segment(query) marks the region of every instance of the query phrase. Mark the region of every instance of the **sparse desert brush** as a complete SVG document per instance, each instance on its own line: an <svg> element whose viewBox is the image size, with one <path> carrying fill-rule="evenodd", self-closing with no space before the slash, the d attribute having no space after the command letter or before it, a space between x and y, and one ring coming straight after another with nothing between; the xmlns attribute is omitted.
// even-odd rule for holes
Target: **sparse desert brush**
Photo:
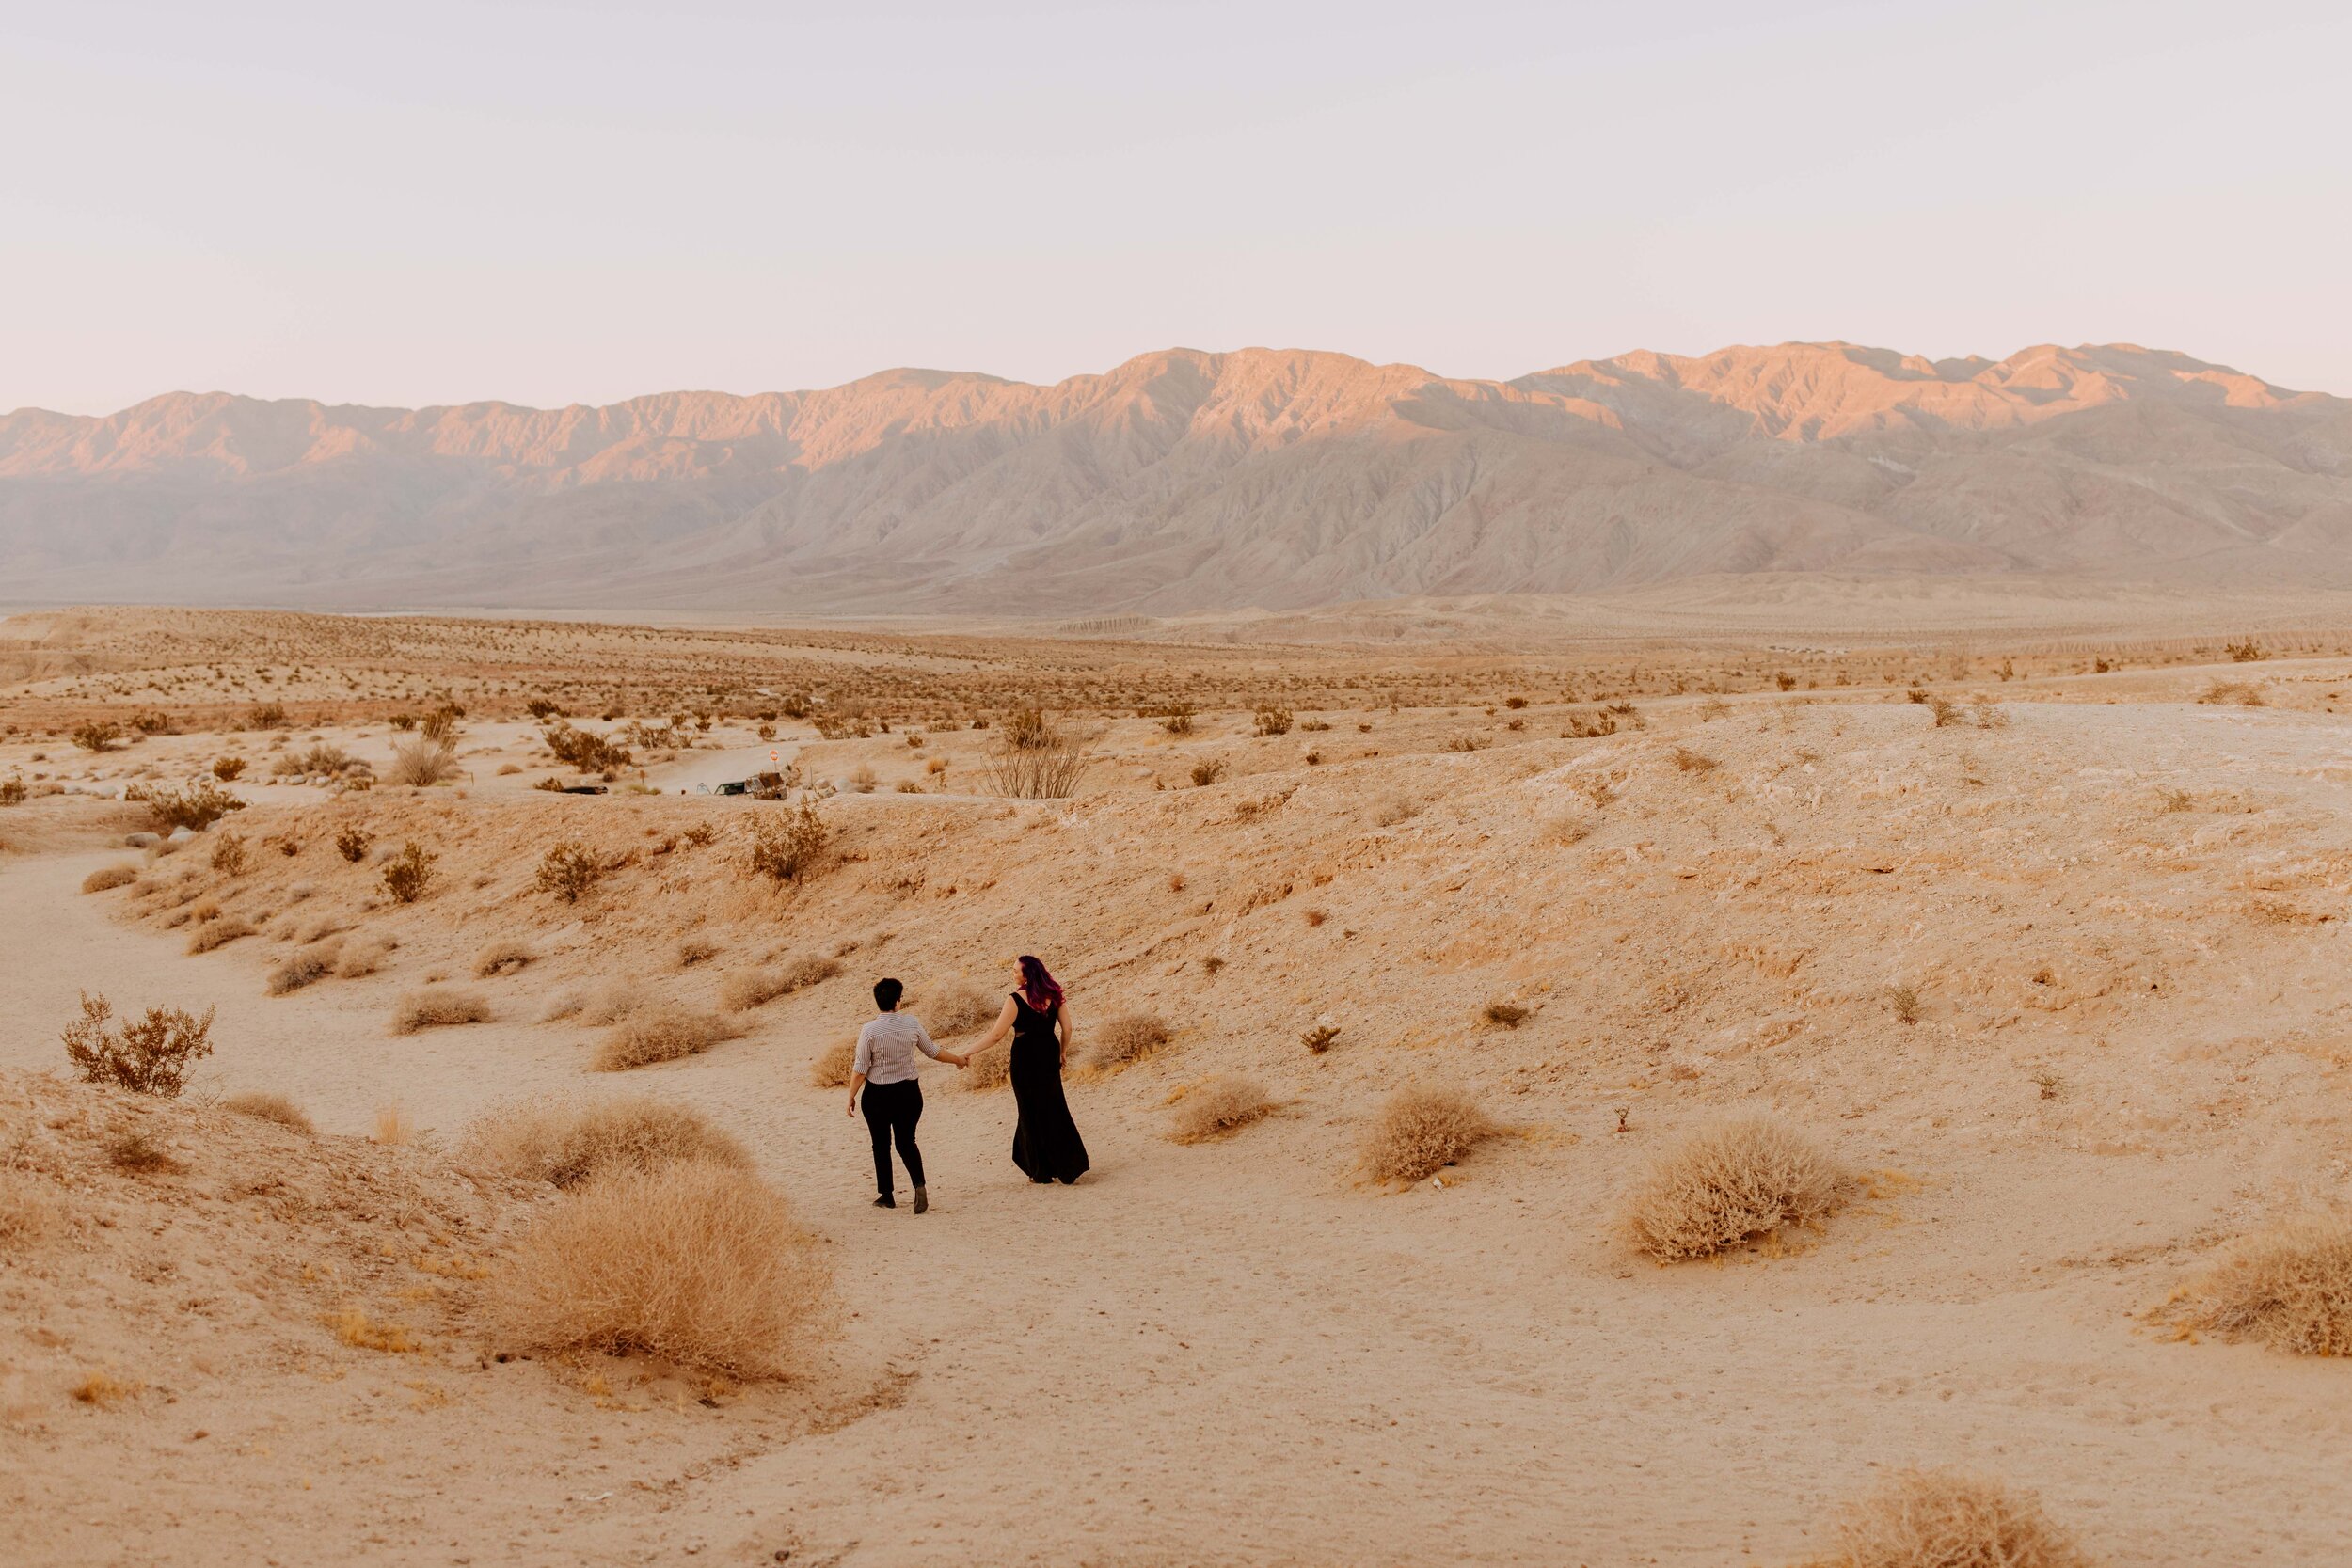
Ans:
<svg viewBox="0 0 2352 1568"><path fill-rule="evenodd" d="M215 759L212 766L211 770L215 778L225 783L233 781L243 774L247 766L246 760L240 756L227 755Z"/></svg>
<svg viewBox="0 0 2352 1568"><path fill-rule="evenodd" d="M111 750L124 738L124 732L120 726L111 721L90 721L75 726L70 733L70 738L76 747L94 752L102 752Z"/></svg>
<svg viewBox="0 0 2352 1568"><path fill-rule="evenodd" d="M2189 1291L2193 1323L2230 1338L2253 1339L2278 1351L2312 1355L2352 1356L2352 1217L2338 1212L2294 1215L2230 1243Z"/></svg>
<svg viewBox="0 0 2352 1568"><path fill-rule="evenodd" d="M829 1297L829 1277L814 1241L794 1223L783 1196L746 1171L704 1162L675 1162L600 1175L576 1189L517 1243L492 1299L491 1313L504 1340L532 1352L639 1354L744 1376L778 1376L795 1369L803 1343L819 1328Z"/></svg>
<svg viewBox="0 0 2352 1568"><path fill-rule="evenodd" d="M2248 707L2259 707L2266 705L2259 688L2249 683L2214 680L2196 700L2201 705L2233 705Z"/></svg>
<svg viewBox="0 0 2352 1568"><path fill-rule="evenodd" d="M979 986L967 985L949 990L935 1002L922 1007L919 1012L927 1028L936 1038L946 1038L969 1033L993 1022L1001 1010L1003 1000L1001 996Z"/></svg>
<svg viewBox="0 0 2352 1568"><path fill-rule="evenodd" d="M308 946L289 957L271 971L266 982L267 993L274 996L286 995L335 974L340 967L340 949L334 944Z"/></svg>
<svg viewBox="0 0 2352 1568"><path fill-rule="evenodd" d="M1816 1568L2090 1568L2090 1560L2066 1532L2050 1521L2036 1496L1989 1481L1944 1471L1910 1469L1897 1472L1870 1493L1841 1510L1833 1524L1836 1546Z"/></svg>
<svg viewBox="0 0 2352 1568"><path fill-rule="evenodd" d="M1504 1000L1498 1000L1487 1004L1481 1011L1486 1022L1502 1027L1515 1029L1533 1014L1533 1010L1524 1005Z"/></svg>
<svg viewBox="0 0 2352 1568"><path fill-rule="evenodd" d="M569 903L574 903L592 891L604 874L603 864L594 852L583 844L566 840L547 850L537 867L534 884L539 891L550 893Z"/></svg>
<svg viewBox="0 0 2352 1568"><path fill-rule="evenodd" d="M1448 1085L1416 1085L1398 1089L1384 1103L1363 1144L1360 1162L1374 1180L1418 1181L1458 1161L1499 1130L1465 1091Z"/></svg>
<svg viewBox="0 0 2352 1568"><path fill-rule="evenodd" d="M352 1306L326 1315L323 1320L342 1344L351 1348L371 1350L389 1354L406 1354L421 1352L424 1347L413 1329L403 1323L375 1321L360 1307Z"/></svg>
<svg viewBox="0 0 2352 1568"><path fill-rule="evenodd" d="M686 845L694 847L706 847L715 841L718 830L708 822L698 822L684 830L680 837Z"/></svg>
<svg viewBox="0 0 2352 1568"><path fill-rule="evenodd" d="M348 863L357 864L365 858L373 841L371 835L357 826L348 826L340 831L333 841L338 853Z"/></svg>
<svg viewBox="0 0 2352 1568"><path fill-rule="evenodd" d="M314 1133L315 1129L310 1117L287 1097L276 1093L256 1091L230 1096L221 1101L222 1108L234 1114L271 1121L306 1135Z"/></svg>
<svg viewBox="0 0 2352 1568"><path fill-rule="evenodd" d="M1342 1032L1342 1026L1328 1015L1322 1015L1315 1022L1301 1033L1300 1041L1311 1053L1319 1055L1327 1053Z"/></svg>
<svg viewBox="0 0 2352 1568"><path fill-rule="evenodd" d="M818 983L842 972L838 960L806 954L787 960L781 964L740 972L728 976L721 987L721 1004L731 1011L745 1011L777 998Z"/></svg>
<svg viewBox="0 0 2352 1568"><path fill-rule="evenodd" d="M779 882L802 880L812 875L818 865L829 835L823 821L811 803L804 800L795 809L756 818L753 826L746 859L747 872Z"/></svg>
<svg viewBox="0 0 2352 1568"><path fill-rule="evenodd" d="M70 1397L77 1402L102 1408L135 1397L143 1391L143 1386L132 1381L119 1378L103 1370L87 1373L69 1389Z"/></svg>
<svg viewBox="0 0 2352 1568"><path fill-rule="evenodd" d="M1716 770L1721 765L1718 759L1678 745L1673 749L1672 757L1677 769L1682 772L1704 776Z"/></svg>
<svg viewBox="0 0 2352 1568"><path fill-rule="evenodd" d="M25 1171L0 1164L0 1256L26 1248L66 1229L69 1218L55 1183Z"/></svg>
<svg viewBox="0 0 2352 1568"><path fill-rule="evenodd" d="M389 940L379 940L354 942L343 947L335 965L335 975L345 979L359 978L377 974L392 947Z"/></svg>
<svg viewBox="0 0 2352 1568"><path fill-rule="evenodd" d="M1921 1017L1920 998L1915 988L1908 984L1899 984L1889 987L1887 993L1888 1006L1898 1020L1907 1025L1915 1024Z"/></svg>
<svg viewBox="0 0 2352 1568"><path fill-rule="evenodd" d="M183 1174L187 1167L168 1148L153 1140L144 1131L131 1129L113 1133L103 1146L109 1166L121 1173L135 1176Z"/></svg>
<svg viewBox="0 0 2352 1568"><path fill-rule="evenodd" d="M124 792L123 800L146 804L156 831L167 832L183 827L198 832L231 813L246 809L247 802L225 791L210 780L202 780L174 791L148 785L133 785Z"/></svg>
<svg viewBox="0 0 2352 1568"><path fill-rule="evenodd" d="M1006 1087L1009 1083L1009 1068L1010 1053L1009 1045L1002 1044L998 1047L970 1057L968 1067L958 1074L963 1087L972 1090L984 1091Z"/></svg>
<svg viewBox="0 0 2352 1568"><path fill-rule="evenodd" d="M1255 714L1254 732L1261 736L1277 736L1289 733L1295 717L1289 708L1269 705L1257 707Z"/></svg>
<svg viewBox="0 0 2352 1568"><path fill-rule="evenodd" d="M414 903L428 891L436 878L435 865L437 857L413 841L409 841L384 863L382 877L387 891L401 903Z"/></svg>
<svg viewBox="0 0 2352 1568"><path fill-rule="evenodd" d="M819 1088L845 1088L853 1077L857 1038L850 1037L836 1041L821 1052L811 1063L809 1080L812 1086Z"/></svg>
<svg viewBox="0 0 2352 1568"><path fill-rule="evenodd" d="M1392 797L1375 811L1374 819L1376 826L1386 828L1398 826L1418 815L1422 808L1420 802L1401 795Z"/></svg>
<svg viewBox="0 0 2352 1568"><path fill-rule="evenodd" d="M1116 1017L1091 1031L1089 1060L1100 1068L1122 1068L1160 1051L1173 1039L1172 1032L1161 1018L1146 1014L1129 1014Z"/></svg>
<svg viewBox="0 0 2352 1568"><path fill-rule="evenodd" d="M229 942L253 934L253 927L240 918L225 917L202 923L191 937L186 949L192 955L209 952Z"/></svg>
<svg viewBox="0 0 2352 1568"><path fill-rule="evenodd" d="M1271 1113L1276 1104L1253 1079L1224 1074L1189 1089L1178 1102L1171 1137L1177 1142L1190 1144L1227 1136Z"/></svg>
<svg viewBox="0 0 2352 1568"><path fill-rule="evenodd" d="M536 955L529 945L521 941L509 939L492 942L478 951L473 959L472 970L477 977L487 978L518 973L535 960Z"/></svg>
<svg viewBox="0 0 2352 1568"><path fill-rule="evenodd" d="M1057 728L1040 708L1025 708L1012 713L1000 728L998 744L989 766L989 777L997 794L1014 799L1055 800L1072 798L1092 763L1091 736Z"/></svg>
<svg viewBox="0 0 2352 1568"><path fill-rule="evenodd" d="M633 981L616 978L592 990L571 989L553 998L542 1015L542 1022L575 1018L590 1027L601 1027L633 1015L646 1006L646 997Z"/></svg>
<svg viewBox="0 0 2352 1568"><path fill-rule="evenodd" d="M404 1107L396 1103L381 1104L375 1111L372 1140L386 1147L403 1147L411 1141L414 1130Z"/></svg>
<svg viewBox="0 0 2352 1568"><path fill-rule="evenodd" d="M745 1146L691 1107L651 1096L632 1096L585 1103L555 1100L527 1101L492 1109L470 1123L459 1146L458 1159L512 1176L570 1188L616 1170L650 1168L664 1164L691 1159L749 1170L754 1163Z"/></svg>
<svg viewBox="0 0 2352 1568"><path fill-rule="evenodd" d="M1223 759L1212 757L1196 761L1189 770L1189 776L1195 787L1205 787L1216 784L1222 776L1227 766Z"/></svg>
<svg viewBox="0 0 2352 1568"><path fill-rule="evenodd" d="M211 868L223 876L233 878L243 876L249 868L249 860L246 841L238 835L225 831L216 838L210 858Z"/></svg>
<svg viewBox="0 0 2352 1568"><path fill-rule="evenodd" d="M1565 847L1573 846L1589 837L1595 826L1588 818L1570 813L1554 816L1546 822L1540 832L1541 842Z"/></svg>
<svg viewBox="0 0 2352 1568"><path fill-rule="evenodd" d="M136 868L128 864L119 863L99 868L88 874L81 883L82 893L88 894L102 892L127 885L137 880L138 873Z"/></svg>
<svg viewBox="0 0 2352 1568"><path fill-rule="evenodd" d="M1620 1225L1633 1246L1662 1262L1707 1256L1788 1227L1813 1223L1836 1211L1853 1191L1851 1174L1809 1139L1768 1117L1751 1115L1698 1132L1657 1162L1629 1196Z"/></svg>
<svg viewBox="0 0 2352 1568"><path fill-rule="evenodd" d="M707 937L691 936L680 940L675 952L675 966L682 970L706 962L718 956L721 951L719 944Z"/></svg>
<svg viewBox="0 0 2352 1568"><path fill-rule="evenodd" d="M85 1082L115 1085L132 1091L171 1098L182 1092L188 1066L213 1053L208 1034L215 1014L210 1008L199 1018L182 1009L151 1006L138 1022L115 1023L108 1000L81 993L81 1016L62 1032L69 1060Z"/></svg>
<svg viewBox="0 0 2352 1568"><path fill-rule="evenodd" d="M618 1071L696 1054L742 1032L721 1014L691 1011L641 1012L616 1025L598 1049L591 1065L598 1071Z"/></svg>
<svg viewBox="0 0 2352 1568"><path fill-rule="evenodd" d="M403 997L396 1005L391 1023L393 1034L405 1035L431 1028L485 1022L492 1016L487 1001L479 994L453 988L430 986Z"/></svg>
<svg viewBox="0 0 2352 1568"><path fill-rule="evenodd" d="M421 736L396 748L386 778L388 783L397 785L428 786L440 784L456 774L455 745L448 736Z"/></svg>

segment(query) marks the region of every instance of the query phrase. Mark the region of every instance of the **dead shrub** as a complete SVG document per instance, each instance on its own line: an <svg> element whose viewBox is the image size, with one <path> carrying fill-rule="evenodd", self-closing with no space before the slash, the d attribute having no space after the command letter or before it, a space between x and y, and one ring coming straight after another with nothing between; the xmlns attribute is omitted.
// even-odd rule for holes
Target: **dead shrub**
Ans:
<svg viewBox="0 0 2352 1568"><path fill-rule="evenodd" d="M1089 1059L1099 1068L1120 1068L1140 1060L1166 1047L1173 1037L1170 1028L1158 1017L1146 1014L1129 1014L1114 1018L1092 1031Z"/></svg>
<svg viewBox="0 0 2352 1568"><path fill-rule="evenodd" d="M125 791L123 800L146 804L155 830L165 833L183 827L199 832L225 816L246 808L247 802L225 791L208 778L176 791L136 784Z"/></svg>
<svg viewBox="0 0 2352 1568"><path fill-rule="evenodd" d="M1852 1177L1810 1139L1765 1117L1750 1115L1700 1131L1656 1163L1628 1199L1621 1223L1624 1235L1638 1249L1661 1262L1704 1257L1790 1226L1815 1223L1836 1210L1852 1191Z"/></svg>
<svg viewBox="0 0 2352 1568"><path fill-rule="evenodd" d="M1293 727L1294 715L1291 709L1271 705L1259 706L1255 712L1255 734L1263 737L1283 736Z"/></svg>
<svg viewBox="0 0 2352 1568"><path fill-rule="evenodd" d="M689 937L680 941L675 950L675 958L676 967L682 970L706 962L716 957L722 950L717 942L703 937Z"/></svg>
<svg viewBox="0 0 2352 1568"><path fill-rule="evenodd" d="M677 1162L606 1174L579 1186L520 1241L491 1301L492 1319L509 1343L530 1352L640 1354L743 1376L780 1376L795 1369L800 1349L819 1328L829 1296L829 1277L814 1241L794 1223L783 1196L747 1172L704 1162Z"/></svg>
<svg viewBox="0 0 2352 1568"><path fill-rule="evenodd" d="M1499 1130L1465 1091L1447 1085L1417 1085L1399 1089L1387 1100L1362 1146L1362 1164L1374 1180L1418 1181L1456 1162Z"/></svg>
<svg viewBox="0 0 2352 1568"><path fill-rule="evenodd" d="M718 1013L684 1012L641 1013L618 1024L598 1048L592 1064L597 1071L618 1071L697 1054L724 1040L738 1037L742 1031Z"/></svg>
<svg viewBox="0 0 2352 1568"><path fill-rule="evenodd" d="M2196 1324L2233 1338L2251 1339L2284 1353L2317 1355L2352 1355L2352 1215L2316 1213L2292 1216L2230 1243L2191 1290Z"/></svg>
<svg viewBox="0 0 2352 1568"><path fill-rule="evenodd" d="M821 1052L811 1064L809 1077L812 1086L819 1088L845 1088L853 1077L857 1038L850 1037L837 1041Z"/></svg>
<svg viewBox="0 0 2352 1568"><path fill-rule="evenodd" d="M2201 705L2233 705L2247 707L2260 707L2266 705L2262 690L2250 683L2213 680L2196 701Z"/></svg>
<svg viewBox="0 0 2352 1568"><path fill-rule="evenodd" d="M1486 1005L1483 1010L1483 1016L1487 1022L1502 1027L1515 1029L1533 1014L1533 1010L1523 1005L1507 1001L1495 1001Z"/></svg>
<svg viewBox="0 0 2352 1568"><path fill-rule="evenodd" d="M454 742L447 736L421 736L396 748L386 776L387 782L395 785L430 786L444 783L457 772Z"/></svg>
<svg viewBox="0 0 2352 1568"><path fill-rule="evenodd" d="M424 895L435 879L437 856L413 841L409 841L383 865L382 879L387 891L401 903L413 903Z"/></svg>
<svg viewBox="0 0 2352 1568"><path fill-rule="evenodd" d="M254 934L253 927L241 918L226 917L200 924L188 942L187 952L192 955L208 952L241 938Z"/></svg>
<svg viewBox="0 0 2352 1568"><path fill-rule="evenodd" d="M1213 1078L1188 1091L1178 1103L1171 1138L1180 1143L1192 1144L1227 1136L1271 1113L1276 1104L1254 1080L1228 1075Z"/></svg>
<svg viewBox="0 0 2352 1568"><path fill-rule="evenodd" d="M812 955L797 957L778 965L740 972L729 976L721 988L721 1004L731 1011L746 1011L776 998L813 986L842 972L838 960Z"/></svg>
<svg viewBox="0 0 2352 1568"><path fill-rule="evenodd" d="M315 1130L310 1118L285 1096L268 1092L249 1092L230 1097L221 1101L222 1108L234 1114L271 1121L305 1135L314 1134Z"/></svg>
<svg viewBox="0 0 2352 1568"><path fill-rule="evenodd" d="M818 869L828 837L828 830L812 804L804 800L796 808L784 813L763 816L754 822L747 856L747 871L780 882L804 879Z"/></svg>
<svg viewBox="0 0 2352 1568"><path fill-rule="evenodd" d="M224 831L217 838L210 857L211 868L223 876L233 878L243 876L249 868L250 863L245 840L238 835Z"/></svg>
<svg viewBox="0 0 2352 1568"><path fill-rule="evenodd" d="M1683 745L1673 748L1672 755L1675 765L1679 771L1703 776L1711 773L1721 766L1718 759L1691 750Z"/></svg>
<svg viewBox="0 0 2352 1568"><path fill-rule="evenodd" d="M950 990L937 1001L923 1007L920 1012L925 1025L935 1038L947 1038L970 1033L993 1022L1002 1008L1003 997L981 987L966 985Z"/></svg>
<svg viewBox="0 0 2352 1568"><path fill-rule="evenodd" d="M1404 796L1395 796L1375 811L1374 819L1375 825L1382 828L1396 827L1417 816L1422 809L1421 803Z"/></svg>
<svg viewBox="0 0 2352 1568"><path fill-rule="evenodd" d="M629 1169L644 1170L677 1161L699 1161L749 1170L754 1163L745 1146L691 1107L650 1096L632 1096L582 1104L558 1100L528 1101L490 1110L469 1125L459 1146L459 1160L515 1177L571 1189L604 1174Z"/></svg>
<svg viewBox="0 0 2352 1568"><path fill-rule="evenodd" d="M536 955L527 943L516 940L502 940L488 943L476 953L472 966L474 974L481 978L489 978L518 973L535 960Z"/></svg>
<svg viewBox="0 0 2352 1568"><path fill-rule="evenodd" d="M341 953L335 944L309 947L295 953L273 969L266 981L267 993L274 996L286 995L328 977L337 972Z"/></svg>
<svg viewBox="0 0 2352 1568"><path fill-rule="evenodd" d="M612 980L591 990L570 990L555 997L542 1015L543 1022L574 1018L589 1027L603 1027L633 1015L646 1005L646 998L631 980Z"/></svg>
<svg viewBox="0 0 2352 1568"><path fill-rule="evenodd" d="M401 998L394 1009L391 1027L394 1034L407 1035L430 1028L467 1024L489 1021L492 1012L486 1000L477 993L453 988L428 987Z"/></svg>
<svg viewBox="0 0 2352 1568"><path fill-rule="evenodd" d="M126 863L118 863L96 869L87 875L81 883L81 891L85 894L92 894L128 885L137 879L138 873L135 867Z"/></svg>
<svg viewBox="0 0 2352 1568"><path fill-rule="evenodd" d="M604 874L604 867L596 856L584 844L567 840L548 849L537 866L534 884L538 890L555 895L567 903L576 903L594 889Z"/></svg>
<svg viewBox="0 0 2352 1568"><path fill-rule="evenodd" d="M376 974L381 968L392 946L389 941L379 939L352 944L343 948L335 967L336 977L348 979L363 977Z"/></svg>
<svg viewBox="0 0 2352 1568"><path fill-rule="evenodd" d="M109 1166L119 1172L135 1176L185 1174L187 1167L168 1148L152 1140L144 1131L127 1130L112 1135L103 1146Z"/></svg>
<svg viewBox="0 0 2352 1568"><path fill-rule="evenodd" d="M993 1090L1009 1085L1009 1045L1001 1044L995 1048L971 1057L967 1068L958 1074L964 1087L976 1091Z"/></svg>
<svg viewBox="0 0 2352 1568"><path fill-rule="evenodd" d="M1217 783L1224 773L1227 765L1223 759L1212 757L1197 761L1189 770L1189 776L1195 787L1205 787Z"/></svg>
<svg viewBox="0 0 2352 1568"><path fill-rule="evenodd" d="M1015 711L1000 728L997 747L989 766L989 776L997 794L1017 799L1066 799L1074 795L1081 780L1093 762L1090 737L1057 728L1041 710L1031 708Z"/></svg>
<svg viewBox="0 0 2352 1568"><path fill-rule="evenodd" d="M338 853L348 863L356 864L365 858L373 841L371 835L355 825L339 831L333 842Z"/></svg>
<svg viewBox="0 0 2352 1568"><path fill-rule="evenodd" d="M1899 984L1889 988L1887 994L1889 1007L1899 1022L1907 1025L1918 1023L1921 1014L1921 1004L1916 989L1909 984Z"/></svg>
<svg viewBox="0 0 2352 1568"><path fill-rule="evenodd" d="M215 1013L210 1008L199 1018L182 1009L151 1006L140 1021L115 1025L107 999L81 993L82 1017L67 1026L62 1037L70 1061L85 1082L114 1085L136 1092L170 1098L180 1095L188 1065L212 1053L209 1033Z"/></svg>
<svg viewBox="0 0 2352 1568"><path fill-rule="evenodd" d="M1872 1492L1843 1509L1834 1522L1836 1547L1820 1568L2090 1568L2090 1560L2071 1538L2049 1519L2034 1494L1947 1471L1908 1469L1894 1474Z"/></svg>

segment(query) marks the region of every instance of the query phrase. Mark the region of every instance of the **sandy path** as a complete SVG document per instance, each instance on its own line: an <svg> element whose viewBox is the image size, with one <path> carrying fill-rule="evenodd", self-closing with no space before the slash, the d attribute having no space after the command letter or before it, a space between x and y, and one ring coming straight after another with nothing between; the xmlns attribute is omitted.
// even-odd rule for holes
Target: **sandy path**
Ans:
<svg viewBox="0 0 2352 1568"><path fill-rule="evenodd" d="M867 1208L862 1129L754 1040L642 1082L697 1101L742 1131L836 1248L850 1332L908 1376L905 1403L707 1477L656 1511L622 1493L587 1506L569 1544L532 1542L510 1561L645 1560L707 1545L715 1561L766 1560L780 1539L803 1560L889 1564L942 1561L1740 1562L1782 1560L1803 1547L1804 1523L1873 1465L1955 1457L2037 1482L2092 1542L2150 1563L2319 1562L2350 1544L2337 1495L2352 1429L2328 1378L2249 1350L2183 1354L2129 1330L2147 1287L2110 1269L2044 1265L2112 1245L2097 1202L2034 1207L2028 1192L2122 1190L2113 1162L2021 1150L1968 1185L1835 1227L1816 1268L1634 1269L1606 1246L1556 1148L1529 1144L1505 1180L1472 1166L1454 1191L1376 1198L1332 1180L1328 1146L1344 1125L1297 1114L1231 1145L1184 1149L1082 1085L1073 1095L1099 1172L1077 1189L1031 1189L1006 1161L1011 1102L935 1083L925 1130L938 1207L925 1218ZM387 1042L380 1002L262 998L252 969L197 968L171 938L116 926L72 889L101 855L15 862L0 907L0 950L15 954L0 1011L8 1064L48 1066L78 985L105 984L123 1003L221 993L219 1083L284 1086L333 1129L357 1131L388 1097L446 1130L489 1099L577 1082L568 1033L518 1022ZM2197 1223L2214 1171L2184 1160L2132 1194L2153 1239ZM382 1547L379 1560L450 1560Z"/></svg>

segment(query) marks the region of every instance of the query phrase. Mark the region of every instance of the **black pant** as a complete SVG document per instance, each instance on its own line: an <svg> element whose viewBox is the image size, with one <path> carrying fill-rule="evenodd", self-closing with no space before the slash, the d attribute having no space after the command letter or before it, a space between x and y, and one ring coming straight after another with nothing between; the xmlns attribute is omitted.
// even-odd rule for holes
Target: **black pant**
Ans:
<svg viewBox="0 0 2352 1568"><path fill-rule="evenodd" d="M878 1190L882 1196L892 1196L893 1182L890 1148L893 1136L913 1184L919 1188L925 1185L923 1166L914 1133L924 1106L918 1080L909 1080L888 1084L869 1084L864 1088L863 1109L871 1137Z"/></svg>

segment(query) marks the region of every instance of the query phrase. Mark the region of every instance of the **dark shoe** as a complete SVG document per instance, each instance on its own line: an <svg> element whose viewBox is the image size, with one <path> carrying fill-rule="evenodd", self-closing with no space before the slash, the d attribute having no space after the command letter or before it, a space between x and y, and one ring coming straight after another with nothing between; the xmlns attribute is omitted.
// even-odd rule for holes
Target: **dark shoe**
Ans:
<svg viewBox="0 0 2352 1568"><path fill-rule="evenodd" d="M894 1196L884 1193L876 1198L873 1206L881 1208L896 1208Z"/></svg>
<svg viewBox="0 0 2352 1568"><path fill-rule="evenodd" d="M926 1212L929 1207L927 1190L924 1185L917 1185L914 1191L914 1213L920 1214Z"/></svg>

